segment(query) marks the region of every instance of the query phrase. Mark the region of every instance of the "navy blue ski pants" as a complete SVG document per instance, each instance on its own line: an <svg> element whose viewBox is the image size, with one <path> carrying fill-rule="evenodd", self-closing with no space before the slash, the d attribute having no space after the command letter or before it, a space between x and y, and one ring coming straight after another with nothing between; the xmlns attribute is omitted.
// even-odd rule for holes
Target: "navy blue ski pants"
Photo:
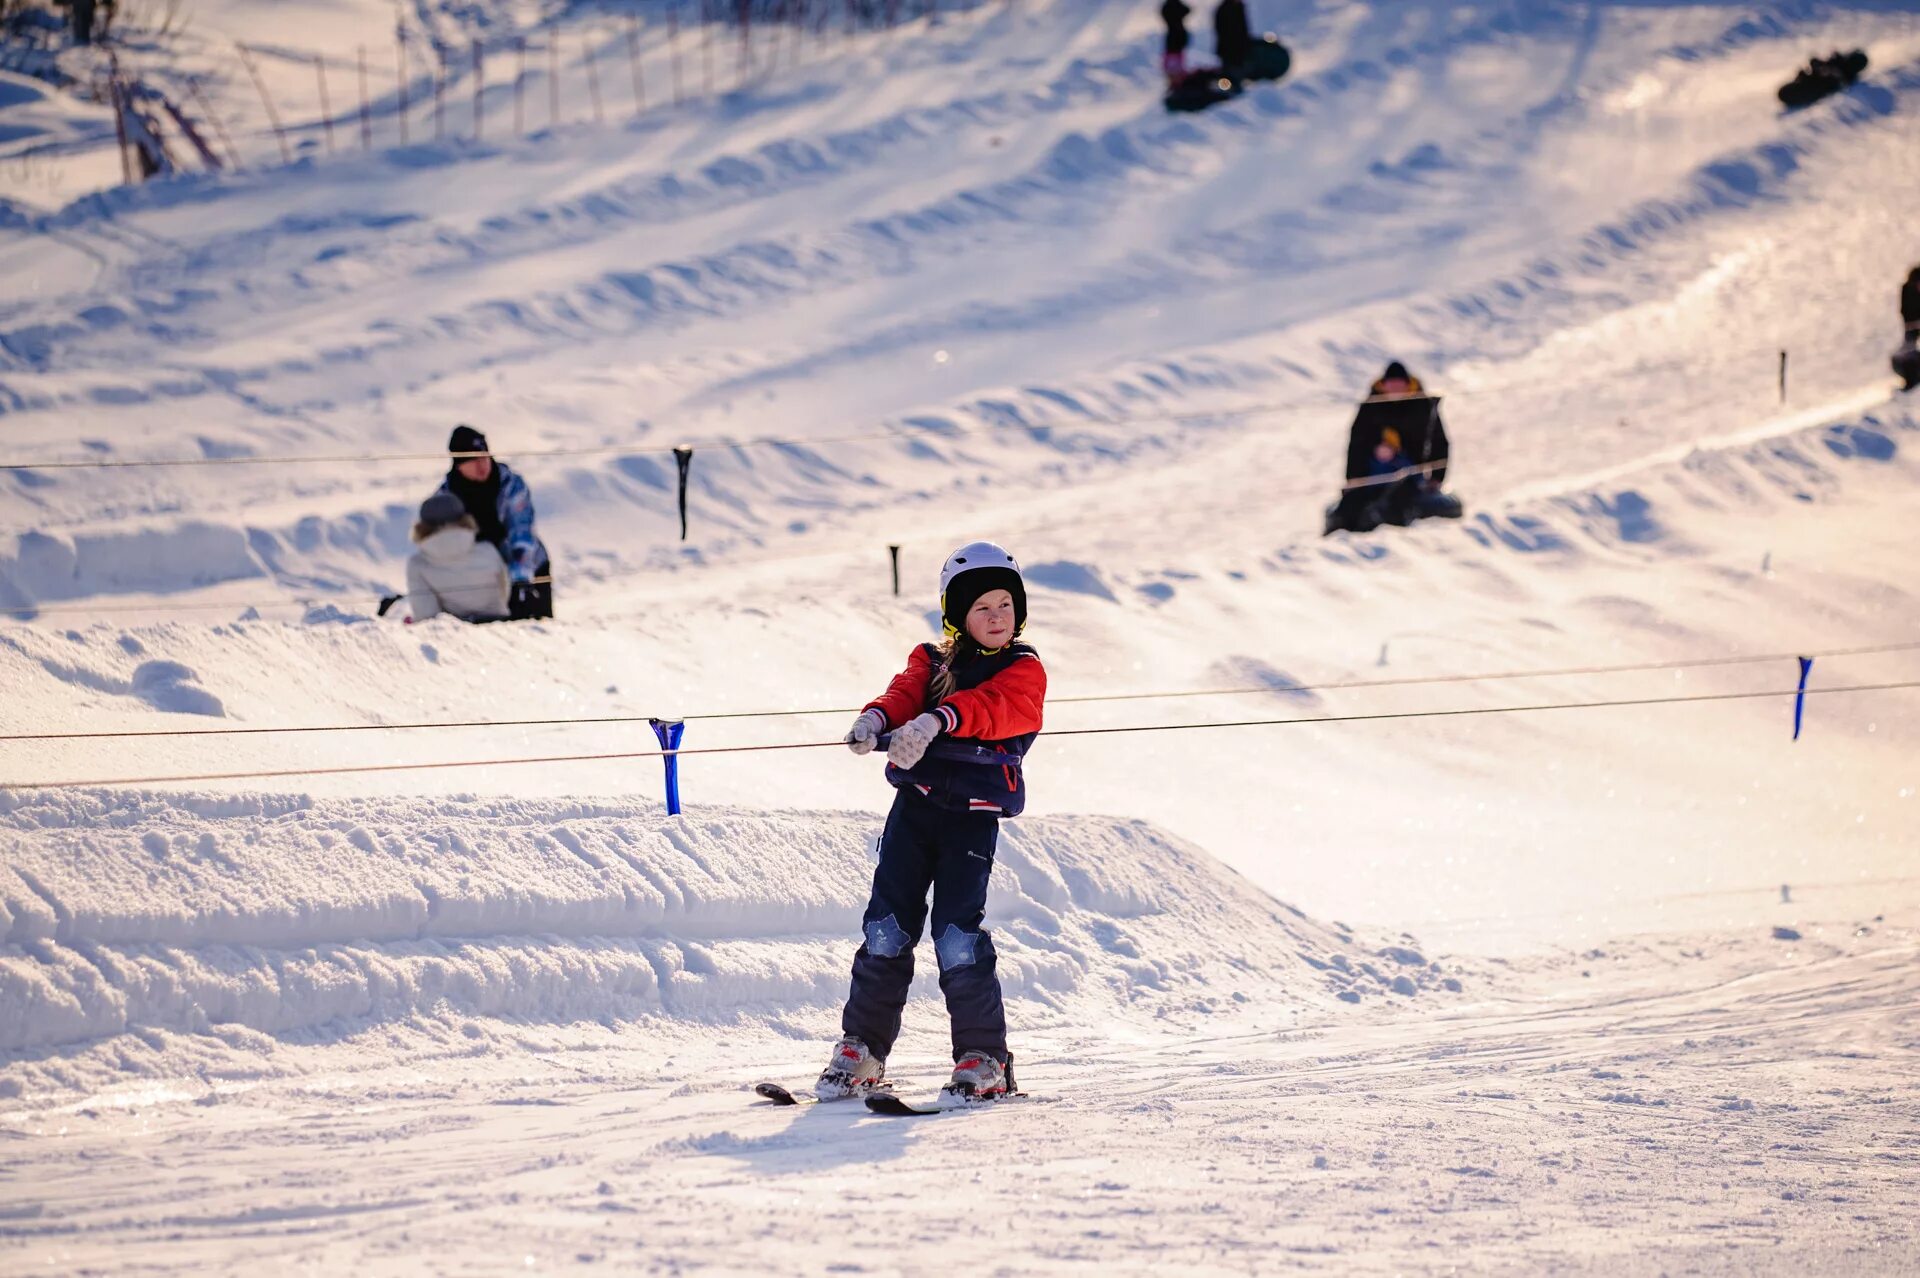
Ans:
<svg viewBox="0 0 1920 1278"><path fill-rule="evenodd" d="M968 1050L985 1050L1004 1062L1007 1056L1005 1015L992 939L982 926L1000 819L990 812L958 812L940 808L913 790L898 790L883 834L872 894L864 916L864 942L854 957L850 995L843 1014L843 1032L859 1037L876 1057L885 1060L897 1039L914 971L914 950L928 923L928 891L932 891L931 923L940 984L950 1015L954 1060Z"/></svg>

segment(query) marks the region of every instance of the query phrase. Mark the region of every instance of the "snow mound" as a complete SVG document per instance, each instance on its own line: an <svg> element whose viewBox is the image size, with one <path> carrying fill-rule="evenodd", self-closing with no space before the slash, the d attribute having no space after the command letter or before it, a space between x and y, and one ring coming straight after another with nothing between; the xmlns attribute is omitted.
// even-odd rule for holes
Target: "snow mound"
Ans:
<svg viewBox="0 0 1920 1278"><path fill-rule="evenodd" d="M860 813L758 813L722 809L676 820L649 806L619 802L471 800L318 802L299 796L136 795L90 792L0 798L0 1051L24 1066L119 1035L232 1033L337 1037L370 1024L451 1013L554 1022L661 1017L714 1024L833 1005L841 999L869 883L878 818ZM1083 1014L1176 998L1184 1009L1274 993L1321 1002L1357 992L1412 994L1444 978L1413 950L1381 948L1273 902L1199 851L1141 821L1056 817L1006 825L988 909L1008 996ZM938 997L928 962L916 992Z"/></svg>

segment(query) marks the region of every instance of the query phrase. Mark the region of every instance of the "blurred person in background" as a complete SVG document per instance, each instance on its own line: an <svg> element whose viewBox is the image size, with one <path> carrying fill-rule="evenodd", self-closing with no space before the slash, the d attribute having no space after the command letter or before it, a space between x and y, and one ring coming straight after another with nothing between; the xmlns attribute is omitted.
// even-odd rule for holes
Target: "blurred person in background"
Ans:
<svg viewBox="0 0 1920 1278"><path fill-rule="evenodd" d="M553 599L550 558L535 529L535 514L530 490L522 478L492 456L486 436L465 423L453 429L448 448L455 459L441 490L457 498L475 522L479 539L493 546L504 563L510 580L508 608L510 618L517 620L553 617Z"/></svg>

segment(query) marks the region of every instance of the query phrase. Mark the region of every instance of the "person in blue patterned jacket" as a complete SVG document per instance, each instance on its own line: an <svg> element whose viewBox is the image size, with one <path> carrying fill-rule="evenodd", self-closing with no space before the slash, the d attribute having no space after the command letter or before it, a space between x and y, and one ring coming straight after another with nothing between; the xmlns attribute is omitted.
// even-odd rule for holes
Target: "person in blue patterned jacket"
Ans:
<svg viewBox="0 0 1920 1278"><path fill-rule="evenodd" d="M530 490L522 478L493 457L486 437L472 427L461 423L452 432L448 451L456 456L441 490L457 497L477 524L479 539L491 543L501 555L509 572L509 612L512 619L550 618L554 613L550 558L535 529L535 514Z"/></svg>

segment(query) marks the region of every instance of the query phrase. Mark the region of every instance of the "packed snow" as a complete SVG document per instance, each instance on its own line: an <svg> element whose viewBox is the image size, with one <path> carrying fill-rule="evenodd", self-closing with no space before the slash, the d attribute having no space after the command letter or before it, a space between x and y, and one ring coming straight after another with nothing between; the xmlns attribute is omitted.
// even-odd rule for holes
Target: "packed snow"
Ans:
<svg viewBox="0 0 1920 1278"><path fill-rule="evenodd" d="M687 5L188 2L120 8L119 71L207 126L223 165L121 186L103 52L23 39L0 55L0 1034L0 1267L9 1272L742 1272L1907 1273L1920 1270L1920 592L1909 549L1920 413L1888 374L1899 282L1920 255L1920 19L1902 3L1272 3L1252 15L1293 48L1293 73L1192 117L1163 111L1154 7L1095 0L877 8L858 21L706 29ZM877 765L832 745L939 618L932 580L942 554L987 535L1022 557L1051 692L1024 817L1004 823L989 903L1025 1099L983 1112L895 1121L847 1104L774 1110L747 1089L763 1078L805 1090L835 1036L888 793ZM532 486L556 581L556 619L495 626L379 615L456 421L477 424ZM1442 395L1465 519L1321 538L1355 401L1391 357ZM929 951L890 1070L907 1096L932 1093L951 1062ZM1791 114L1772 95L1811 54L1861 46L1873 61L1855 88ZM688 718L687 747L796 746L681 759L685 815L668 817L650 717ZM673 447L694 448L682 541Z"/></svg>

